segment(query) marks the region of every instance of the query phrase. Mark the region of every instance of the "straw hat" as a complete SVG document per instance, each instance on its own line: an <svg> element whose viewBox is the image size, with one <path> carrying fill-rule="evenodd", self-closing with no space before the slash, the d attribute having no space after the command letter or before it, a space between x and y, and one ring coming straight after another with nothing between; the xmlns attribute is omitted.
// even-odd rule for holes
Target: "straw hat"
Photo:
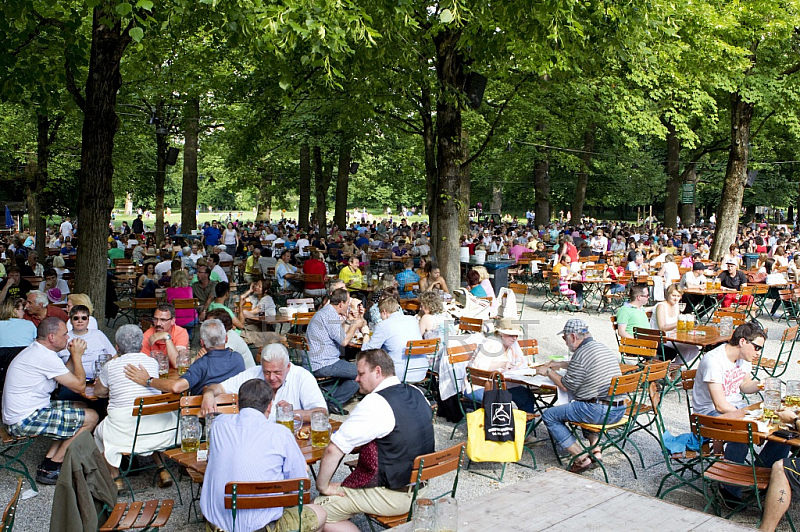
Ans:
<svg viewBox="0 0 800 532"><path fill-rule="evenodd" d="M497 325L495 331L501 334L513 336L521 336L523 333L522 329L517 325L516 325L512 319L508 318L505 318L498 320Z"/></svg>

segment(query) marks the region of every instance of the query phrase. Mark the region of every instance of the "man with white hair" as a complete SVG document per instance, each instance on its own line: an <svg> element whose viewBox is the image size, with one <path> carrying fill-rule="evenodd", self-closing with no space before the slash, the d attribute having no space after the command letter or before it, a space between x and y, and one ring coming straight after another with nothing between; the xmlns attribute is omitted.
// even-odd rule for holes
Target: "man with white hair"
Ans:
<svg viewBox="0 0 800 532"><path fill-rule="evenodd" d="M9 365L2 397L3 422L12 436L22 437L49 436L54 440L43 462L39 465L36 477L38 482L45 484L56 484L67 447L80 432L94 429L98 421L97 412L70 401L51 401L51 395L58 383L79 394L85 390L86 379L81 358L86 348L86 343L78 337L67 345L68 335L66 324L58 319L50 317L42 320L37 329L37 338L31 345L19 353ZM58 352L67 347L71 355L66 365L59 359Z"/></svg>
<svg viewBox="0 0 800 532"><path fill-rule="evenodd" d="M38 327L41 322L46 318L50 317L54 317L59 319L65 323L68 321L68 315L64 310L54 305L49 305L49 301L48 297L44 292L37 290L32 290L26 295L26 299L24 319L31 321Z"/></svg>
<svg viewBox="0 0 800 532"><path fill-rule="evenodd" d="M274 343L264 346L261 353L261 365L246 370L218 384L210 384L204 389L201 413L216 412L215 397L225 393L238 393L239 387L248 380L258 378L265 380L270 386L275 394L274 403L275 407L290 404L296 413L300 413L305 420L309 420L311 411L319 409L327 410L326 403L314 376L302 367L296 366L290 362L287 349L282 344ZM274 421L276 407L269 414L269 419Z"/></svg>
<svg viewBox="0 0 800 532"><path fill-rule="evenodd" d="M95 394L99 397L108 397L108 415L96 428L94 435L97 446L104 455L113 476L118 477L122 454L131 451L133 436L136 430L137 417L131 415L131 409L136 398L160 394L158 390L130 380L125 375L126 367L136 365L141 368L152 378L158 378L158 364L156 360L140 352L143 334L139 327L132 324L121 326L115 335L116 347L120 354L105 364L95 381ZM175 411L142 417L136 448L138 452L169 447L174 441L174 432L167 430L176 424ZM159 473L158 482L159 487L169 487L173 482L167 470L161 469ZM118 492L126 487L121 478L116 480ZM154 461L163 466L160 454L154 454Z"/></svg>
<svg viewBox="0 0 800 532"><path fill-rule="evenodd" d="M205 385L218 383L237 375L246 369L241 355L225 347L227 339L227 332L222 322L217 319L208 319L202 323L200 330L202 348L198 357L185 374L176 378L153 378L143 366L126 365L124 374L131 380L138 384L154 388L166 393L181 393L189 389L192 396L202 394Z"/></svg>

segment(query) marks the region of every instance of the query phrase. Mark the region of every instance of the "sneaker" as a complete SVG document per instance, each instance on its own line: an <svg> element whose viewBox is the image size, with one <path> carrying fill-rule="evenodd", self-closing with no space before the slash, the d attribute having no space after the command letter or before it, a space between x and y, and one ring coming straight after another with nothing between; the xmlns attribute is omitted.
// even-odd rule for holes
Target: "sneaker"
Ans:
<svg viewBox="0 0 800 532"><path fill-rule="evenodd" d="M59 467L55 469L38 469L36 476L36 481L42 484L49 485L55 485L59 477L61 468Z"/></svg>

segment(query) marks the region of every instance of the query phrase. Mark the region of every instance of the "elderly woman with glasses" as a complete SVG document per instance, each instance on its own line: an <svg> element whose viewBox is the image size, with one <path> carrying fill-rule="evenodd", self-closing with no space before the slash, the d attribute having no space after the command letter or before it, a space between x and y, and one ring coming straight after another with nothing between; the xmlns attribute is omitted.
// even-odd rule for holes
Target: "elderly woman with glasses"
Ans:
<svg viewBox="0 0 800 532"><path fill-rule="evenodd" d="M77 305L82 305L89 309L90 316L89 321L88 328L95 330L99 329L96 319L90 314L93 314L93 305L88 295L79 293L72 293L67 296L66 312L68 313ZM71 319L67 323L68 330L72 330L73 327Z"/></svg>

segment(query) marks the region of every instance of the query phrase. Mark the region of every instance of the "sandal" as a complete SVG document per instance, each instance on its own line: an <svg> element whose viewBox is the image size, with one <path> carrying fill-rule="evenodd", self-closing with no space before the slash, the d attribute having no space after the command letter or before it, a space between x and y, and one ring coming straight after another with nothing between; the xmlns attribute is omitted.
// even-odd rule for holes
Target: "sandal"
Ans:
<svg viewBox="0 0 800 532"><path fill-rule="evenodd" d="M594 466L593 460L587 456L584 456L584 460L580 462L576 460L574 461L568 470L569 472L578 474L590 469Z"/></svg>
<svg viewBox="0 0 800 532"><path fill-rule="evenodd" d="M599 463L602 462L602 451L598 449L596 449L592 451L592 460Z"/></svg>

